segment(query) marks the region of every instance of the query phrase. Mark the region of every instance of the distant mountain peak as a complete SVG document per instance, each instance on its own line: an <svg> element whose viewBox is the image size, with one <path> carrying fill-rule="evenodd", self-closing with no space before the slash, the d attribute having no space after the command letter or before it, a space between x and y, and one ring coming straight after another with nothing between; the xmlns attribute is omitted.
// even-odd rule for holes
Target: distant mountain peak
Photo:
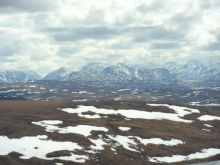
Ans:
<svg viewBox="0 0 220 165"><path fill-rule="evenodd" d="M40 77L39 74L32 70L23 71L13 70L3 70L5 71L0 71L0 82L7 83L22 82L32 80L37 80L41 79L41 75Z"/></svg>
<svg viewBox="0 0 220 165"><path fill-rule="evenodd" d="M72 72L73 72L73 69L70 67L66 67L64 66L60 68L49 73L41 79L44 80L59 80L63 77Z"/></svg>

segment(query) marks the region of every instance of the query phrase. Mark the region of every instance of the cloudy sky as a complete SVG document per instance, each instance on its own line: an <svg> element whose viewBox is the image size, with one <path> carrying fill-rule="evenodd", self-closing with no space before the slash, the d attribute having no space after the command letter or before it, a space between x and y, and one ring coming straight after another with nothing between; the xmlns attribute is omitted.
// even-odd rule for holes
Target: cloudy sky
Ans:
<svg viewBox="0 0 220 165"><path fill-rule="evenodd" d="M198 59L202 61L220 61L220 1L218 0L127 0L38 0L0 0L0 69L17 69L22 70L29 69L48 72L63 66L69 66L77 68L89 62L129 62L136 63L153 61L157 63L171 61L182 62L193 59Z"/></svg>

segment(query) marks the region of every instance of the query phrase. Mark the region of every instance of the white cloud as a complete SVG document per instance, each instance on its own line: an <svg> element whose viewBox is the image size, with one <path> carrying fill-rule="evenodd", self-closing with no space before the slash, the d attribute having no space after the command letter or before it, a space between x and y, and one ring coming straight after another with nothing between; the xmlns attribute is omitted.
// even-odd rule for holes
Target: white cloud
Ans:
<svg viewBox="0 0 220 165"><path fill-rule="evenodd" d="M220 42L220 16L220 2L217 0L188 0L184 1L168 0L153 0L149 1L137 0L126 0L122 1L110 0L105 1L99 0L94 1L78 0L65 0L61 1L53 0L40 0L33 3L25 3L25 0L19 0L15 3L11 0L2 0L0 3L0 42L3 43L0 47L1 69L29 69L49 71L56 69L64 65L70 66L79 67L88 62L98 61L99 62L149 62L150 60L157 61L180 61L199 58L201 60L215 60L219 58L220 52L218 45Z"/></svg>

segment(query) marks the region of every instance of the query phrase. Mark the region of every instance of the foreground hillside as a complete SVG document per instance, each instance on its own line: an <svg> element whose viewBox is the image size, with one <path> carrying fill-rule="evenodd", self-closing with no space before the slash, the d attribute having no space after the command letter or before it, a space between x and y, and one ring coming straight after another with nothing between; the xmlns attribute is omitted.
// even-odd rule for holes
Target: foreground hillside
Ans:
<svg viewBox="0 0 220 165"><path fill-rule="evenodd" d="M43 164L64 165L73 164L129 164L133 165L146 164L186 164L218 160L220 159L220 131L219 127L220 121L220 111L209 109L205 107L199 107L187 106L183 104L170 105L166 103L158 102L149 103L143 102L73 102L51 101L0 101L0 114L1 118L0 123L0 164L26 164L30 165Z"/></svg>

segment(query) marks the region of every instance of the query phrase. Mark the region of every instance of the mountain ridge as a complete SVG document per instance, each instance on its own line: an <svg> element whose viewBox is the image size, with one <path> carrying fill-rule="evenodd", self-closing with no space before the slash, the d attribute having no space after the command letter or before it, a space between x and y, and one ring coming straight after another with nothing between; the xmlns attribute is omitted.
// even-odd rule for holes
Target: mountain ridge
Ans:
<svg viewBox="0 0 220 165"><path fill-rule="evenodd" d="M122 78L123 77L137 78L146 77L151 78L174 79L199 80L220 80L220 62L215 62L211 61L204 63L202 63L196 60L190 60L183 64L179 64L176 62L168 62L163 65L150 62L137 64L119 63L114 64L106 63L94 62L88 63L82 67L82 69L78 71L74 71L72 68L64 66L58 69L54 70L41 78L37 72L33 71L18 71L14 70L12 71L8 70L4 71L0 71L0 83L10 83L23 81L34 80L65 80L67 81L72 79L70 78L78 78L84 76L91 76L94 78L95 76L108 78L113 77L118 77ZM71 77L66 75L71 74Z"/></svg>

